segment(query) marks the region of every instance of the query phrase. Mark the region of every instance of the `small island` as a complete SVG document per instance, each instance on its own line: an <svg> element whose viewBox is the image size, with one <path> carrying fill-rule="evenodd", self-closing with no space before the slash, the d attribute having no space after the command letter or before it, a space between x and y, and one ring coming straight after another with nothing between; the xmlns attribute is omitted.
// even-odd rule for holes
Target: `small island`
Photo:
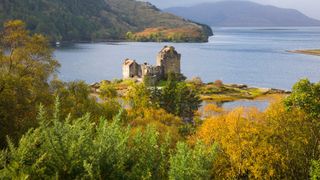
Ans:
<svg viewBox="0 0 320 180"><path fill-rule="evenodd" d="M302 54L311 55L320 56L320 49L313 49L309 50L295 50L289 51L287 52Z"/></svg>
<svg viewBox="0 0 320 180"><path fill-rule="evenodd" d="M123 97L133 84L143 83L150 88L156 88L160 89L164 87L168 81L168 77L173 74L176 77L178 77L179 81L183 81L190 87L197 91L202 101L207 101L221 103L229 102L246 99L247 100L254 100L258 98L267 97L270 95L286 95L291 93L288 91L278 89L266 88L250 87L244 84L225 84L220 79L213 82L205 83L198 77L186 80L185 76L181 72L181 54L178 53L173 46L166 46L157 54L156 65L151 65L147 63L140 64L135 60L128 58L124 60L122 67L123 79L111 81L107 80L97 83L92 84L91 87L94 96L99 95L101 84L112 84L115 88L120 98Z"/></svg>

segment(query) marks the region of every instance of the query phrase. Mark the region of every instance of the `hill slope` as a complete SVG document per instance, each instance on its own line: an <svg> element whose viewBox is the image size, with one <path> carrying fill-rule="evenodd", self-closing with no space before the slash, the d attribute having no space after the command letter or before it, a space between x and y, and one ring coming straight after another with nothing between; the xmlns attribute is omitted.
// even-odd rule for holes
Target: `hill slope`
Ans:
<svg viewBox="0 0 320 180"><path fill-rule="evenodd" d="M199 32L198 37L191 37L188 41L206 41L208 36L212 34L211 29L206 26L197 24L167 13L162 12L154 6L149 3L132 0L45 0L2 0L0 3L0 23L10 19L23 19L27 24L29 29L35 32L43 33L49 36L52 41L81 41L104 40L117 40L125 39L127 31L138 32L143 31L147 28L154 28L175 29L184 28L193 31Z"/></svg>
<svg viewBox="0 0 320 180"><path fill-rule="evenodd" d="M320 26L320 21L310 18L306 16L300 12L296 10L290 9L285 9L272 6L263 5L247 1L222 1L220 2L199 4L191 7L176 7L165 9L164 11L172 13L179 16L203 23L213 26L241 26L245 27L252 26Z"/></svg>

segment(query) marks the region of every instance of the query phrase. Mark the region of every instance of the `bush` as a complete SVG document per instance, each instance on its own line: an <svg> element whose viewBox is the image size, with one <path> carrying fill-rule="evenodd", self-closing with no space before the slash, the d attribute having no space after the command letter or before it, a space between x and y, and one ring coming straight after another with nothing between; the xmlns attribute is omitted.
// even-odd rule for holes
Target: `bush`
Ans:
<svg viewBox="0 0 320 180"><path fill-rule="evenodd" d="M214 83L214 85L220 88L223 87L223 81L221 80L216 80Z"/></svg>
<svg viewBox="0 0 320 180"><path fill-rule="evenodd" d="M162 136L154 125L148 125L144 128L138 128L132 129L123 123L121 111L113 121L109 122L105 119L101 118L97 124L91 122L89 114L77 119L72 119L70 116L65 119L61 119L59 108L61 104L57 101L52 118L48 116L41 105L38 115L38 120L40 124L38 128L29 130L20 140L16 147L9 138L8 143L8 149L0 152L0 179L113 179L168 179L170 173L170 178L179 178L183 177L198 178L209 178L215 152L212 148L206 148L203 144L198 143L192 148L180 142L175 152L175 144L169 135Z"/></svg>

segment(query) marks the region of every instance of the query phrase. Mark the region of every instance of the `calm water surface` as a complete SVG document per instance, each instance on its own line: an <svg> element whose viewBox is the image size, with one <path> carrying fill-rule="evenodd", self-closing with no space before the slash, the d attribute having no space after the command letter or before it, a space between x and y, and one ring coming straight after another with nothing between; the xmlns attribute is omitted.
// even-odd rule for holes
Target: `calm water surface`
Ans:
<svg viewBox="0 0 320 180"><path fill-rule="evenodd" d="M305 55L288 53L287 50L320 48L320 27L313 28L279 28L275 29L265 28L213 28L215 36L210 38L209 43L140 43L134 42L130 43L126 42L122 43L91 43L66 45L59 48L55 51L55 55L62 65L60 72L60 78L67 81L76 80L84 80L89 83L100 81L104 79L113 79L122 77L122 64L125 58L132 58L141 63L147 62L155 65L156 55L164 45L173 45L182 55L182 71L189 78L197 76L201 77L203 81L208 82L219 79L226 83L238 83L247 84L253 86L270 88L291 89L292 85L301 78L308 78L313 81L320 81L320 57L316 56Z"/></svg>

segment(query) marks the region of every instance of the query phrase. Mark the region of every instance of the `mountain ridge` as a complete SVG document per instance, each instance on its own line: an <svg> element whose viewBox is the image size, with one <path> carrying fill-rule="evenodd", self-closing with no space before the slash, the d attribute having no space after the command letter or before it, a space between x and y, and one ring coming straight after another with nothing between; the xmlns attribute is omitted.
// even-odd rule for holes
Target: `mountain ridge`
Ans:
<svg viewBox="0 0 320 180"><path fill-rule="evenodd" d="M165 12L161 12L157 7L147 2L142 2L134 0L70 0L66 1L60 0L2 0L0 3L0 24L8 20L16 19L20 19L26 22L27 28L33 32L47 35L51 41L90 41L113 40L125 40L127 31L136 33L141 32L148 28L157 28L161 27L167 29L176 29L182 27L191 31L195 31L199 32L197 37L192 37L184 36L190 41L207 41L208 36L212 34L210 27L184 19L174 15Z"/></svg>
<svg viewBox="0 0 320 180"><path fill-rule="evenodd" d="M164 9L165 12L169 12L184 18L191 19L191 20L207 24L211 26L241 27L258 26L268 26L272 27L283 26L320 26L320 21L309 17L294 9L290 9L280 8L275 6L269 5L264 5L248 1L237 1L231 0L229 1L223 1L202 3L187 7L173 7Z"/></svg>

